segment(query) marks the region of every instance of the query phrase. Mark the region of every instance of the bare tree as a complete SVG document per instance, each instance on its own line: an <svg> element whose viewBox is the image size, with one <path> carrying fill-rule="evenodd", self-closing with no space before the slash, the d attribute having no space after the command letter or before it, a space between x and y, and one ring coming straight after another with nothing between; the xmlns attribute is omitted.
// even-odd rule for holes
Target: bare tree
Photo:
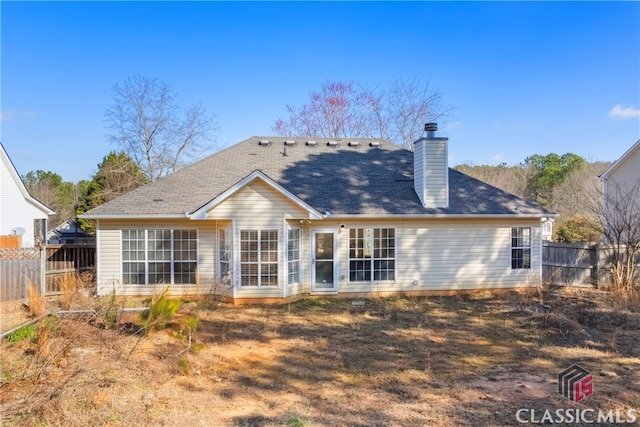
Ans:
<svg viewBox="0 0 640 427"><path fill-rule="evenodd" d="M601 220L602 230L612 266L612 276L614 285L616 289L630 290L634 288L636 264L637 259L640 254L640 178L630 185L620 185L611 179L608 183L606 191L603 195L604 204L602 209ZM639 291L640 286L635 286Z"/></svg>
<svg viewBox="0 0 640 427"><path fill-rule="evenodd" d="M310 93L310 102L300 108L287 104L287 110L290 117L286 120L278 119L272 129L277 135L292 135L308 137L325 137L332 138L355 137L372 137L376 127L374 112L377 108L378 100L373 93L365 91L358 91L352 83L336 82L325 82L320 92L314 91Z"/></svg>
<svg viewBox="0 0 640 427"><path fill-rule="evenodd" d="M207 149L212 138L212 133L215 128L214 117L209 115L201 104L196 104L184 112L176 103L176 94L168 84L142 75L137 75L126 80L122 85L116 84L113 88L113 104L106 110L105 117L110 141L123 149L138 164L149 181L154 181L170 173Z"/></svg>
<svg viewBox="0 0 640 427"><path fill-rule="evenodd" d="M448 116L450 108L443 103L441 93L430 86L429 82L424 83L418 78L407 80L399 78L386 90L381 94L379 104L380 111L377 115L379 128L379 136L383 139L390 141L406 149L413 151L413 143L422 135L425 123L440 121Z"/></svg>
<svg viewBox="0 0 640 427"><path fill-rule="evenodd" d="M278 119L272 128L273 133L283 136L287 135L309 137L352 138L381 138L411 150L414 142L423 133L424 123L445 117L449 110L442 102L441 95L428 84L424 84L418 79L408 80L398 79L390 88L373 90L358 89L356 84L336 81L327 81L319 92L314 91L310 93L310 102L300 108L287 104L288 120Z"/></svg>

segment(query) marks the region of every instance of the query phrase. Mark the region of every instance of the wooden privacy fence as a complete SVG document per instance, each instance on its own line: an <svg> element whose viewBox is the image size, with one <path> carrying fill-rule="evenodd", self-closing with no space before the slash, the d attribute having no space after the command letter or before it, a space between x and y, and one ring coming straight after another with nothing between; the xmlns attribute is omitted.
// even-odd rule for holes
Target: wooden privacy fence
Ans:
<svg viewBox="0 0 640 427"><path fill-rule="evenodd" d="M28 285L35 285L44 295L51 295L60 292L58 278L64 274L89 270L95 268L96 262L96 245L46 245L45 247L37 248L0 249L0 302L16 301L26 299Z"/></svg>
<svg viewBox="0 0 640 427"><path fill-rule="evenodd" d="M543 283L565 285L586 285L597 286L611 283L610 270L612 266L609 260L609 248L593 244L551 242L545 241L542 248L542 269ZM637 280L640 280L640 255L638 253L635 261L637 266L636 274Z"/></svg>
<svg viewBox="0 0 640 427"><path fill-rule="evenodd" d="M568 284L595 285L598 283L598 250L596 245L586 244L575 244L552 242L544 241L542 251L542 274L544 283L559 284Z"/></svg>
<svg viewBox="0 0 640 427"><path fill-rule="evenodd" d="M37 289L41 289L41 285L44 279L42 268L43 260L42 258L43 254L39 248L2 248L0 251L0 302L18 301L27 299L27 290L29 285L35 285Z"/></svg>
<svg viewBox="0 0 640 427"><path fill-rule="evenodd" d="M84 244L56 244L56 245L46 245L46 269L45 273L46 285L46 295L53 294L60 292L58 282L58 278L67 273L82 272L94 268L96 264L96 246Z"/></svg>

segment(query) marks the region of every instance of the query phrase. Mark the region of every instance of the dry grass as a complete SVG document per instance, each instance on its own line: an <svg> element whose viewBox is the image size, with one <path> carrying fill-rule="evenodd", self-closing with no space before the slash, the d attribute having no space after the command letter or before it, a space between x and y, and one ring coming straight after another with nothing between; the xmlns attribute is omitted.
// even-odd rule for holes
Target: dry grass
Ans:
<svg viewBox="0 0 640 427"><path fill-rule="evenodd" d="M46 302L44 298L40 293L36 286L32 284L28 284L28 297L29 311L29 315L33 317L41 317L45 315L46 311Z"/></svg>
<svg viewBox="0 0 640 427"><path fill-rule="evenodd" d="M78 285L79 277L74 273L66 273L57 278L57 284L61 293L59 299L60 307L66 310L70 309L72 305L78 290Z"/></svg>
<svg viewBox="0 0 640 427"><path fill-rule="evenodd" d="M553 289L540 296L515 294L419 298L415 297L366 300L365 306L353 306L349 300L311 299L281 306L234 307L216 303L186 302L166 329L147 336L131 335L132 329L99 327L95 319L64 317L57 329L49 334L49 355L42 358L30 351L31 343L1 343L2 381L0 397L1 424L18 426L191 425L242 426L493 426L516 425L515 412L520 408L590 408L617 409L640 408L640 313L613 307L612 295L596 290ZM576 362L594 374L595 394L577 405L556 394L556 374ZM601 370L617 372L617 377L597 376ZM117 320L122 327L135 319L124 316Z"/></svg>

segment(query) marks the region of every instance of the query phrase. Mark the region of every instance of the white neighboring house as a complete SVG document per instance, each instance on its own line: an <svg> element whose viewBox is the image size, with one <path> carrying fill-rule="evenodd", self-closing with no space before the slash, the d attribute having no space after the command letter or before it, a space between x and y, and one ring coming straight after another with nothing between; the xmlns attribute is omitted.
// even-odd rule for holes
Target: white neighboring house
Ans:
<svg viewBox="0 0 640 427"><path fill-rule="evenodd" d="M617 215L625 209L626 219L640 221L640 140L639 140L628 150L602 174L599 176L603 183L605 211Z"/></svg>
<svg viewBox="0 0 640 427"><path fill-rule="evenodd" d="M21 235L20 248L32 247L45 242L48 215L54 215L55 212L31 196L26 188L5 149L0 142L0 236Z"/></svg>
<svg viewBox="0 0 640 427"><path fill-rule="evenodd" d="M623 190L629 190L640 181L640 140L639 140L630 148L602 174L600 176L604 184L605 195L614 191L615 186L619 187Z"/></svg>
<svg viewBox="0 0 640 427"><path fill-rule="evenodd" d="M541 228L541 236L543 241L552 241L553 239L553 228L554 218L550 217L546 218L542 218Z"/></svg>

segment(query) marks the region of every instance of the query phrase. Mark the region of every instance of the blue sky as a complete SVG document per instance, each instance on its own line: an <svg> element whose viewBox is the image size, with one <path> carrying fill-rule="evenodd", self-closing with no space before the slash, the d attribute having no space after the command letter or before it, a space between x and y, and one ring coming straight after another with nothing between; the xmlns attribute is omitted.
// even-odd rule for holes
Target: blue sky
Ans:
<svg viewBox="0 0 640 427"><path fill-rule="evenodd" d="M366 86L387 86L399 77L426 79L443 94L444 101L453 107L453 116L439 134L449 137L450 164L519 164L527 155L572 152L593 160L615 160L640 138L640 2L256 2L1 2L1 140L20 174L39 169L57 172L67 181L89 180L104 156L115 147L107 142L103 113L112 101L112 86L138 73L170 83L183 108L199 102L218 117L217 147L222 148L255 135L269 135L275 119L286 116L286 104L301 105L328 80L355 81Z"/></svg>

